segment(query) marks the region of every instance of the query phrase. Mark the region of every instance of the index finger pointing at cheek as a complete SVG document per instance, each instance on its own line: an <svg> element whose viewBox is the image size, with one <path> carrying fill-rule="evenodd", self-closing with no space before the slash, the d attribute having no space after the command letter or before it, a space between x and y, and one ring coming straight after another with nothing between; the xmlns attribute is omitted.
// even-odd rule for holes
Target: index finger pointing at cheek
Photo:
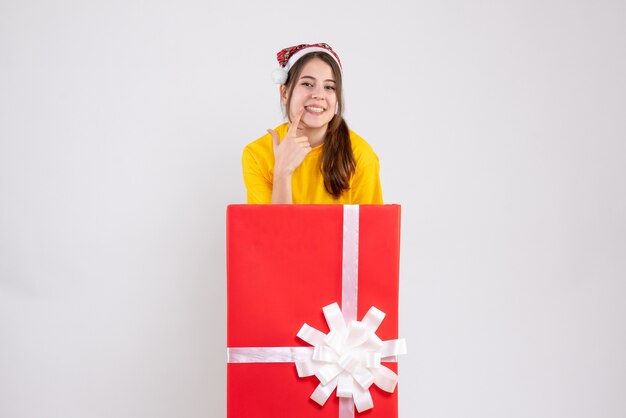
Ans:
<svg viewBox="0 0 626 418"><path fill-rule="evenodd" d="M297 113L296 113L294 121L289 126L289 128L287 134L288 135L295 137L297 136L297 130L302 116L304 112L304 107L301 107Z"/></svg>

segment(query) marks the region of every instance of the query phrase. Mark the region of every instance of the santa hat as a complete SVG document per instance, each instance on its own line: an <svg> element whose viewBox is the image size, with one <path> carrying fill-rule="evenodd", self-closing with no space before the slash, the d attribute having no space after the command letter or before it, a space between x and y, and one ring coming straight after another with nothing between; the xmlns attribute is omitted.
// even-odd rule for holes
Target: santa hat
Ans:
<svg viewBox="0 0 626 418"><path fill-rule="evenodd" d="M287 79L289 71L297 61L305 55L309 53L320 51L329 54L337 63L341 71L342 71L341 63L337 54L327 43L317 43L315 44L302 44L285 48L277 53L277 57L280 67L276 69L272 72L272 78L275 84L284 84Z"/></svg>

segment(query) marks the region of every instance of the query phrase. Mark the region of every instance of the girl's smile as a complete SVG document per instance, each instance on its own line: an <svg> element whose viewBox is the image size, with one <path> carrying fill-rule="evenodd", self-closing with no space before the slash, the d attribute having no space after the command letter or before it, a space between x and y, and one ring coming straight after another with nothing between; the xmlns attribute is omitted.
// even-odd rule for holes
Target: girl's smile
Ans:
<svg viewBox="0 0 626 418"><path fill-rule="evenodd" d="M305 106L305 111L312 114L319 115L327 109L317 106Z"/></svg>

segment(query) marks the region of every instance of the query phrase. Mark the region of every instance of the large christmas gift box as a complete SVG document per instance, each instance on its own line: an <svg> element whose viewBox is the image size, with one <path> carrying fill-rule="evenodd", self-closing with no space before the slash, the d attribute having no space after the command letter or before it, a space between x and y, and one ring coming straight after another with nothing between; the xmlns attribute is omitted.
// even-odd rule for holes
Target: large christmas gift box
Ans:
<svg viewBox="0 0 626 418"><path fill-rule="evenodd" d="M398 339L398 322L400 205L230 205L227 210L227 417L232 418L347 418L351 417L388 418L397 417L397 356L406 352L404 340Z"/></svg>

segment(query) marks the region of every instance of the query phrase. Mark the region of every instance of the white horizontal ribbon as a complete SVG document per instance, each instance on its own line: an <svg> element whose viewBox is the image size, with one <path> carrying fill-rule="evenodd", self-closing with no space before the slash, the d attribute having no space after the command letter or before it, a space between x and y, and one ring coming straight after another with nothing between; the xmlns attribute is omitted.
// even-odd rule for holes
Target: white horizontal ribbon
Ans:
<svg viewBox="0 0 626 418"><path fill-rule="evenodd" d="M313 352L313 347L244 347L240 348L227 348L227 363L289 363L310 358Z"/></svg>

